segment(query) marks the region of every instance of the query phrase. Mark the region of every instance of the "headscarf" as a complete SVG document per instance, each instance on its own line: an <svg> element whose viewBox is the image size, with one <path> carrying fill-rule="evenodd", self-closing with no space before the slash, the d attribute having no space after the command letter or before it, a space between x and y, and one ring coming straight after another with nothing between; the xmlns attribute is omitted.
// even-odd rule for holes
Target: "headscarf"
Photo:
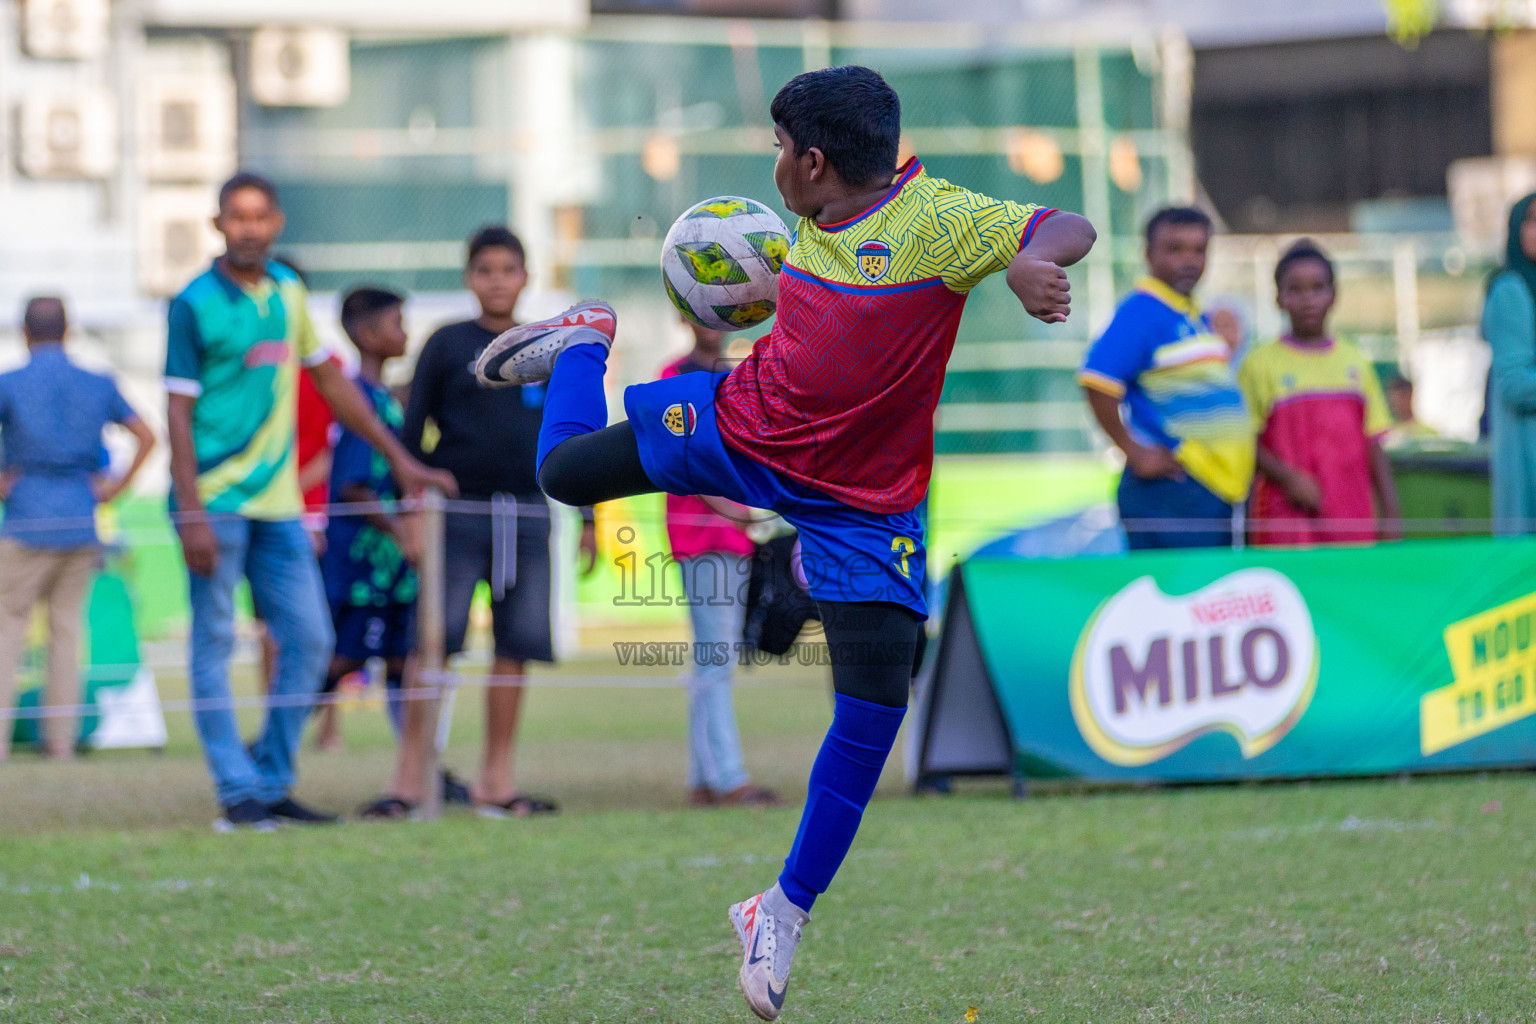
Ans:
<svg viewBox="0 0 1536 1024"><path fill-rule="evenodd" d="M1503 272L1514 272L1522 278L1534 301L1536 301L1536 262L1526 255L1521 246L1521 231L1529 210L1536 198L1536 193L1532 193L1517 201L1510 210L1508 234Z"/></svg>

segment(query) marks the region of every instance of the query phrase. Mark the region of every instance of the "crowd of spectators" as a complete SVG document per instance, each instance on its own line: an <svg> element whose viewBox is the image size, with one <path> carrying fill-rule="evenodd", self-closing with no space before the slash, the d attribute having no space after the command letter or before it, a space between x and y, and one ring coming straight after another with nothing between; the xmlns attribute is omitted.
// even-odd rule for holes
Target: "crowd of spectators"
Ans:
<svg viewBox="0 0 1536 1024"><path fill-rule="evenodd" d="M550 510L534 474L544 386L483 389L473 379L476 356L510 326L527 277L523 244L506 227L485 227L469 241L463 282L479 306L476 318L440 328L423 345L408 387L390 389L384 368L406 352L405 296L376 286L353 289L341 302L341 327L357 352L352 376L314 330L300 274L270 254L284 224L275 188L260 176L240 173L222 188L216 221L226 251L169 304L166 370L173 516L186 565L192 620L187 663L195 720L226 828L338 820L292 798L296 753L318 702L321 747L340 742L327 694L373 660L382 663L399 753L391 785L362 815L404 818L424 799L421 757L430 747L420 703L397 698L415 683L417 525L407 498L431 486L459 499L446 517L444 610L447 655L463 651L476 588L489 588L493 649L481 760L470 784L444 771L443 795L496 818L555 812L555 801L521 792L512 772L528 662L552 662ZM1199 209L1159 210L1145 226L1146 271L1088 350L1078 376L1094 418L1125 458L1116 498L1131 549L1367 543L1400 536L1399 508L1386 448L1427 434L1414 417L1412 382L1394 375L1385 391L1365 353L1328 329L1339 283L1332 260L1310 240L1295 243L1274 267L1276 301L1289 327L1280 337L1252 339L1242 307L1222 299L1203 311L1193 296L1205 270L1213 223ZM45 703L66 708L78 699L81 603L100 561L94 510L131 484L156 440L110 379L80 369L63 354L67 315L62 300L40 296L27 304L22 325L30 362L0 377L0 502L0 708L13 703L15 673L34 605L47 602L49 634ZM1536 511L1536 195L1511 209L1505 267L1491 279L1482 325L1493 352L1488 398L1495 524L1501 533L1524 532ZM751 512L711 497L668 495L667 528L699 651L736 643L743 631L741 599L756 546L744 529ZM778 794L753 784L744 764L732 697L732 659L697 658L688 677L688 786L693 806L776 804ZM230 699L236 585L244 578L265 631L266 688L275 698L254 741L242 737ZM661 375L724 370L721 334L693 326L694 347ZM137 442L126 472L113 476L101 442L104 426L122 425ZM65 712L45 719L44 753L71 757L78 724ZM583 508L580 548L588 572L597 560L593 513ZM8 756L8 728L0 729L0 762Z"/></svg>
<svg viewBox="0 0 1536 1024"><path fill-rule="evenodd" d="M556 803L517 788L512 770L528 661L553 662L551 512L535 477L536 443L543 416L543 385L486 390L475 382L473 364L488 343L510 327L527 278L523 244L503 225L483 228L469 240L463 282L479 306L476 318L442 327L424 342L408 385L393 390L385 384L385 365L406 353L405 296L376 286L355 288L341 300L341 324L356 360L329 350L310 320L306 284L292 265L271 255L285 222L275 187L259 175L241 173L222 186L216 223L226 251L169 303L166 379L172 481L171 510L186 566L192 617L188 654L193 719L222 813L215 827L269 829L282 820L329 824L339 817L294 799L295 763L308 722L318 718L317 746L341 744L333 695L344 678L380 662L399 756L387 792L358 812L365 817L408 817L424 797L423 755L431 748L421 704L398 696L416 683L417 522L406 498L431 485L456 499L445 518L444 612L447 655L463 651L477 589L489 589L493 660L486 680L483 755L470 783L442 771L444 800L472 805L484 817L554 813ZM63 708L79 701L80 606L101 552L93 529L95 508L131 483L155 438L107 379L76 368L63 356L64 306L41 297L28 305L24 327L32 358L24 369L0 377L0 422L5 454L0 490L7 509L0 541L0 706L11 705L15 669L36 600L48 600L52 657L44 703ZM730 692L732 672L703 660L690 676L689 775L695 805L774 803L777 795L751 784L743 766ZM241 735L230 687L237 585L244 578L260 628L263 692L271 697L254 741ZM733 559L732 598L753 545L734 523L701 527L670 515L690 594L713 559ZM700 640L732 643L741 636L741 602L717 597L693 609ZM140 446L128 472L111 481L101 474L102 427L115 421L133 433ZM78 728L66 714L48 716L46 752L62 758L73 753ZM597 556L592 508L584 508L579 546L588 572ZM8 728L0 731L0 760L8 754Z"/></svg>

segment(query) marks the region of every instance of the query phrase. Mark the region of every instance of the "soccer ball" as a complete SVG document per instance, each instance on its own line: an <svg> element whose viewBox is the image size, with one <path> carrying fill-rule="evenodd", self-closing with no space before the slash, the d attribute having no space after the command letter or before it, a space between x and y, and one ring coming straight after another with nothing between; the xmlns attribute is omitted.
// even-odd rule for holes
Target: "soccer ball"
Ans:
<svg viewBox="0 0 1536 1024"><path fill-rule="evenodd" d="M789 232L780 218L766 207L750 199L729 196L710 199L691 207L676 220L664 240L661 262L663 282L670 300L683 316L699 326L724 331L746 330L767 320L775 311L778 275L789 252Z"/></svg>

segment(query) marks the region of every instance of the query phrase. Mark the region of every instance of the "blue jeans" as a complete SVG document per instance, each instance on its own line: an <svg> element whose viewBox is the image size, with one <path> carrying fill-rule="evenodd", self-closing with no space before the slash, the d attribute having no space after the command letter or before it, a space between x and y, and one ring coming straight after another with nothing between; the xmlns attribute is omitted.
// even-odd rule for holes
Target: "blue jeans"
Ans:
<svg viewBox="0 0 1536 1024"><path fill-rule="evenodd" d="M1120 518L1126 529L1129 549L1134 550L1231 547L1233 539L1233 506L1191 478L1180 480L1139 478L1127 468L1123 473L1117 493Z"/></svg>
<svg viewBox="0 0 1536 1024"><path fill-rule="evenodd" d="M748 573L748 560L742 556L714 552L679 560L694 636L692 670L689 679L689 739L688 784L692 789L705 786L717 793L726 793L750 781L744 768L732 695L733 666L738 655L745 612L744 598Z"/></svg>
<svg viewBox="0 0 1536 1024"><path fill-rule="evenodd" d="M234 708L201 708L194 713L194 721L221 805L228 807L250 797L269 805L283 799L295 779L294 762L315 693L324 679L334 635L311 542L298 520L268 521L229 517L211 523L221 549L218 564L210 578L189 573L192 626L190 641L190 683L193 700L229 699L229 664L235 641L234 591L242 575L248 578L254 604L260 608L278 651L271 696L287 699L267 708L263 730L249 748L244 744Z"/></svg>

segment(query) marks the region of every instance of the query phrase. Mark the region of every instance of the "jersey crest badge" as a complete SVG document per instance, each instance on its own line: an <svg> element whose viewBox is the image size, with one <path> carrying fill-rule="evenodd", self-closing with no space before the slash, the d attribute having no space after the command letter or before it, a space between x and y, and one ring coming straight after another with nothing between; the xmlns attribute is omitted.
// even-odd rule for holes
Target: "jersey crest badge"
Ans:
<svg viewBox="0 0 1536 1024"><path fill-rule="evenodd" d="M675 436L682 437L690 436L694 431L697 424L697 413L694 405L690 402L679 402L668 406L663 413L663 424L668 431Z"/></svg>
<svg viewBox="0 0 1536 1024"><path fill-rule="evenodd" d="M871 240L860 245L856 251L859 271L869 282L877 282L885 276L890 266L891 248L886 243L876 240Z"/></svg>

